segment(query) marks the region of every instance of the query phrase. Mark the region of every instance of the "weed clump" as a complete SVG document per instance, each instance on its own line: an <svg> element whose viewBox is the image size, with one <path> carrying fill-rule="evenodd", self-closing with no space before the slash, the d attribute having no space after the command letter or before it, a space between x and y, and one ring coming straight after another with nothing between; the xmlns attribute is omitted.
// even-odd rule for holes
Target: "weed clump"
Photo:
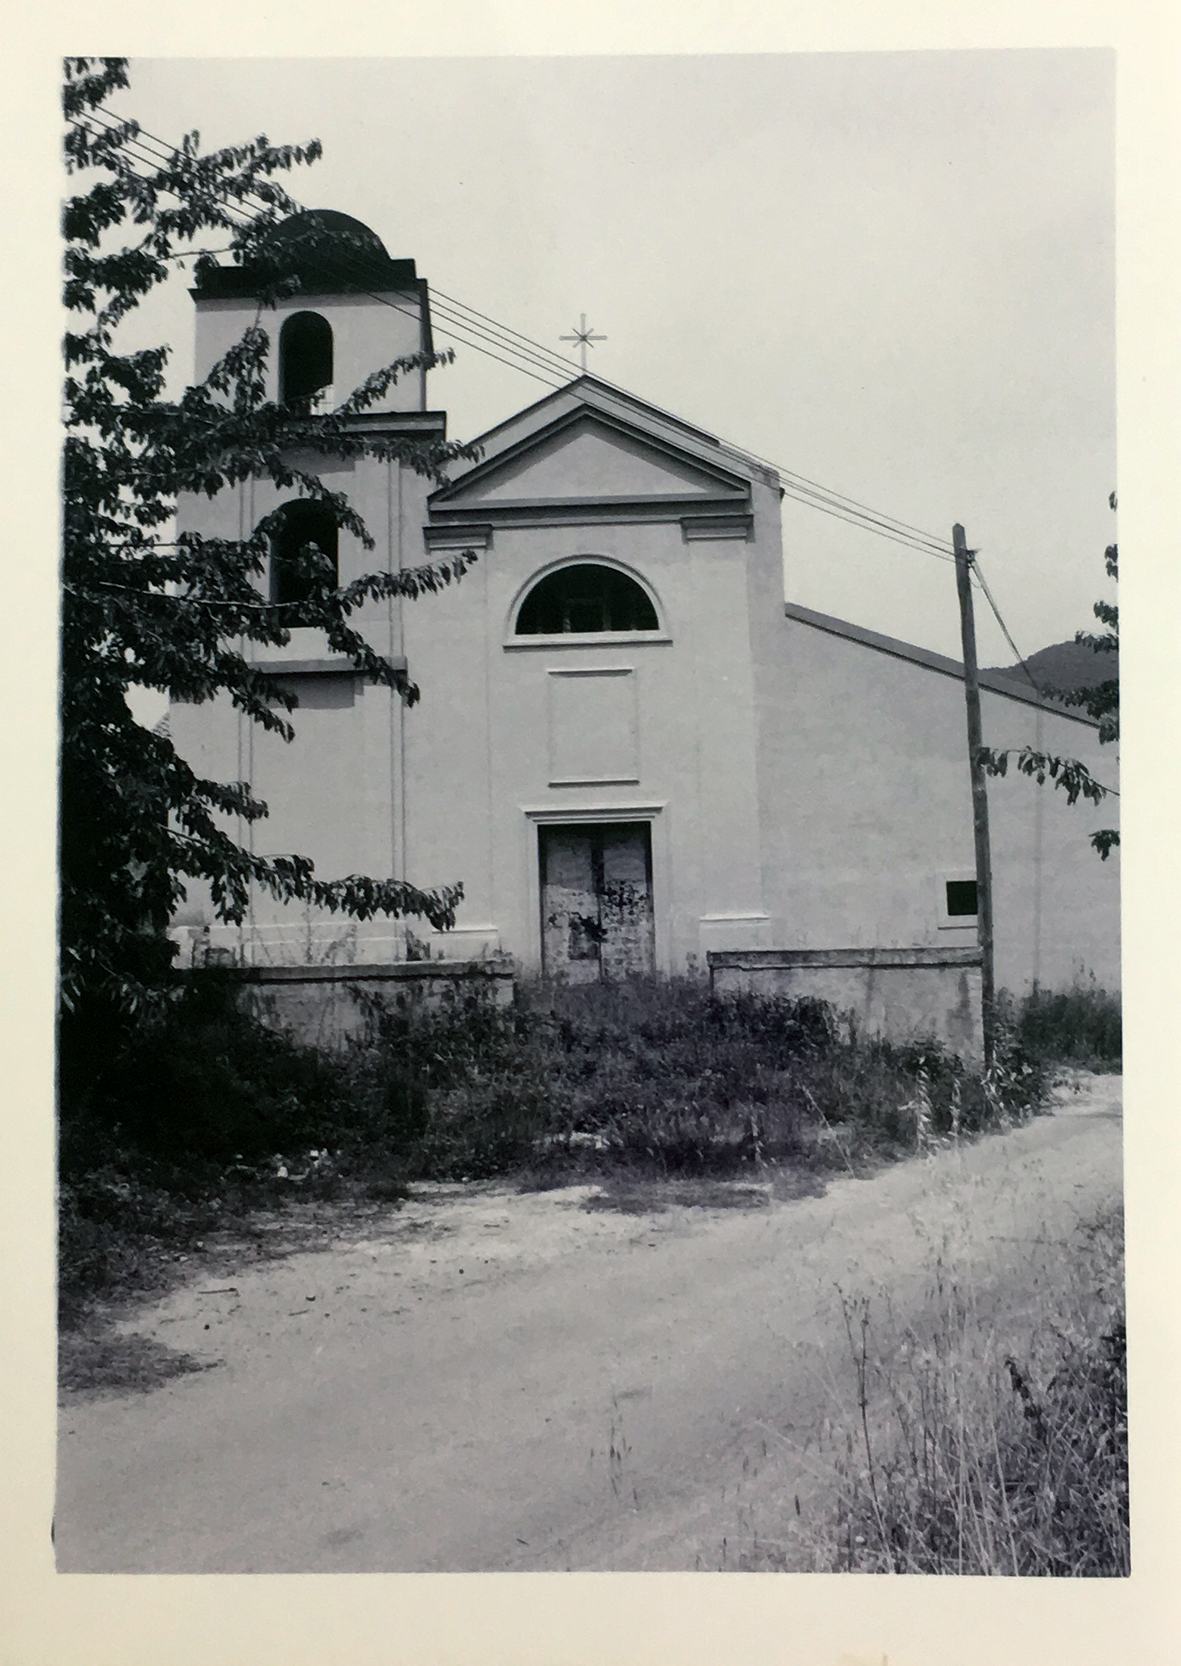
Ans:
<svg viewBox="0 0 1181 1666"><path fill-rule="evenodd" d="M1120 997L1102 988L1093 980L1077 980L1069 989L1058 991L1034 990L1023 997L1011 1016L1021 1043L1028 1053L1046 1066L1063 1065L1100 1072L1118 1072L1122 1067L1122 1019Z"/></svg>
<svg viewBox="0 0 1181 1666"><path fill-rule="evenodd" d="M814 1566L831 1571L1111 1578L1130 1572L1126 1346L1122 1276L1122 1222L1117 1214L1092 1224L1082 1260L1078 1293L1061 1299L1025 1347L1005 1343L976 1312L970 1293L941 1284L930 1323L889 1344L879 1338L869 1300L846 1300L844 1308L856 1405L849 1413L843 1453L835 1461L836 1506L813 1537Z"/></svg>
<svg viewBox="0 0 1181 1666"><path fill-rule="evenodd" d="M609 985L520 984L512 1007L497 1007L477 995L462 996L432 1011L373 1010L368 1041L354 1049L347 1065L351 1098L362 1116L403 1154L409 1174L459 1180L530 1166L536 1180L623 1168L658 1175L721 1176L764 1162L825 1169L896 1156L932 1141L980 1132L1003 1116L1024 1117L1044 1098L1046 1078L1010 1038L996 1081L987 1081L935 1042L902 1045L850 1036L823 1002L743 993L719 996L701 981L647 978Z"/></svg>

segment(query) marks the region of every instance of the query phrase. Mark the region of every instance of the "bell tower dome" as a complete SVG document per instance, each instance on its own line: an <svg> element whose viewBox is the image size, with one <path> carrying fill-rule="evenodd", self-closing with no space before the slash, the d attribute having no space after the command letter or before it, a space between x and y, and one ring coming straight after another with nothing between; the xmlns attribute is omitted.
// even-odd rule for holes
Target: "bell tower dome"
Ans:
<svg viewBox="0 0 1181 1666"><path fill-rule="evenodd" d="M281 281L286 294L261 316L271 336L268 395L284 402L317 399L319 410L332 409L375 371L394 360L432 351L428 288L411 259L391 259L378 235L357 219L332 209L302 211L277 224L264 242L257 263L216 267L202 274L192 292L196 308L196 374L200 380L253 322L261 288ZM400 379L382 399L380 409L391 412L426 411L426 372L419 370Z"/></svg>

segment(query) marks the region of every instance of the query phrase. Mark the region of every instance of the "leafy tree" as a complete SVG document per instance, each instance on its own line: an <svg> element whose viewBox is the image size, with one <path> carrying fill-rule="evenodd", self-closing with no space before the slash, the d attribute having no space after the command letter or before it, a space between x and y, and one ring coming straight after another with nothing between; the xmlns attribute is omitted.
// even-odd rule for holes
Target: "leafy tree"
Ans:
<svg viewBox="0 0 1181 1666"><path fill-rule="evenodd" d="M1011 757L1017 770L1043 784L1048 780L1066 792L1068 804L1074 805L1080 797L1098 805L1114 791L1100 784L1080 760L1042 752L1029 747L998 751L984 746L980 755L987 772L995 776L1005 776ZM1100 744L1115 744L1119 738L1119 673L1077 690L1046 689L1041 692L1052 694L1063 705L1083 708L1097 723ZM1104 656L1119 653L1119 606L1100 600L1094 604L1094 614L1104 629L1097 633L1077 631L1075 641ZM1091 834L1091 843L1104 861L1121 840L1118 829L1104 828ZM1118 582L1118 545L1113 543L1104 550L1107 576ZM1118 501L1113 491L1108 500L1114 511Z"/></svg>
<svg viewBox="0 0 1181 1666"><path fill-rule="evenodd" d="M246 783L204 780L177 753L168 737L135 721L126 695L135 686L194 703L225 697L264 729L291 739L294 699L248 663L243 644L285 644L292 626L316 626L361 674L413 703L419 691L358 630L353 616L367 601L434 591L463 575L473 553L404 571L377 571L340 587L326 555L312 542L299 551L298 601L270 602L258 583L279 515L266 515L240 540L172 532L179 495L217 492L252 477L298 492L372 549L374 541L350 503L292 457L390 458L436 481L467 447L370 436L354 421L402 377L451 358L419 353L380 368L334 413L317 414L314 400L280 406L264 395L269 338L262 322L265 306L295 287L273 227L298 209L277 180L319 156L320 145L272 146L266 138L203 155L195 132L167 155L141 142L138 126L103 111L110 94L129 83L124 59L68 59L64 85L67 168L96 180L64 203L65 305L76 319L65 339L64 548L62 562L60 813L60 924L63 1069L70 1043L143 1008L167 982L173 951L164 929L188 882L207 884L219 919L240 924L253 889L354 917L422 915L438 929L452 925L460 886L426 892L389 878L320 879L307 857L258 857L232 837L233 817L252 823L268 813ZM116 339L119 324L186 260L199 279L221 253L257 275L259 307L253 324L201 383L166 398L167 346L120 352Z"/></svg>

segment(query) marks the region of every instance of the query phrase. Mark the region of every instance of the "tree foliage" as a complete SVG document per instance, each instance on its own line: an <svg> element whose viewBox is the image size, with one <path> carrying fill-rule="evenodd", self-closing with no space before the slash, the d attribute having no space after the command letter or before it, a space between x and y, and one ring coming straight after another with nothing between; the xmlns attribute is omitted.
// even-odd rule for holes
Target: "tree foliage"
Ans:
<svg viewBox="0 0 1181 1666"><path fill-rule="evenodd" d="M220 920L241 923L253 891L359 917L417 915L441 929L453 923L460 887L423 891L392 879L319 877L307 857L258 857L234 833L268 813L247 782L206 780L178 755L166 733L150 731L133 718L127 692L135 686L194 703L224 697L261 728L291 739L293 699L249 662L251 644L285 644L293 626L312 626L365 677L414 702L418 689L366 641L355 617L365 603L389 597L416 597L456 581L475 557L471 552L409 570L372 572L344 586L314 543L300 551L300 601L268 601L260 582L278 514L266 515L238 540L172 531L179 499L258 479L315 501L369 550L375 542L348 500L292 458L389 458L435 481L469 447L374 436L356 422L400 379L451 357L420 353L381 367L334 412L318 414L315 400L284 406L266 398L267 305L292 288L270 234L297 207L279 180L319 156L319 144L274 146L265 137L203 155L195 132L169 153L145 144L135 123L110 116L103 105L129 81L123 59L70 59L64 82L67 168L88 186L64 202L65 304L72 317L65 343L60 772L61 992L66 1017L89 1004L111 1015L132 1011L165 982L173 953L164 929L188 882L207 885ZM167 346L120 352L117 329L136 307L188 261L198 279L221 253L258 275L256 320L201 382L166 397Z"/></svg>
<svg viewBox="0 0 1181 1666"><path fill-rule="evenodd" d="M998 750L982 747L979 754L986 770L993 776L1006 776L1011 759L1015 769L1042 784L1048 781L1065 792L1070 806L1081 798L1097 804L1113 794L1113 790L1098 782L1086 765L1079 760L1043 752L1033 748ZM1082 708L1097 724L1100 744L1116 744L1119 738L1119 673L1076 690L1042 689L1065 706ZM1075 641L1101 655L1117 655L1119 644L1119 606L1101 600L1094 604L1093 614L1104 628L1098 632L1077 631ZM1091 843L1104 861L1121 840L1118 829L1104 828L1091 834ZM1105 569L1112 581L1118 581L1118 545L1114 543L1105 549ZM1113 491L1108 500L1114 511L1118 501Z"/></svg>

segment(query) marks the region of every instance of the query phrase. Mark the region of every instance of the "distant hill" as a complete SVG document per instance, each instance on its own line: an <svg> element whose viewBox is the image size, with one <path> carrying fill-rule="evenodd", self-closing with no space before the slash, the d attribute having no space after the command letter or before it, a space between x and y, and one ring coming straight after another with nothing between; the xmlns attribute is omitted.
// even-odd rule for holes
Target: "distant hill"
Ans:
<svg viewBox="0 0 1181 1666"><path fill-rule="evenodd" d="M1090 686L1118 676L1118 653L1098 653L1071 640L1046 647L1028 656L1025 662L1038 685L1045 689L1073 690ZM1019 665L987 668L994 674L1019 681L1029 687L1023 666Z"/></svg>

